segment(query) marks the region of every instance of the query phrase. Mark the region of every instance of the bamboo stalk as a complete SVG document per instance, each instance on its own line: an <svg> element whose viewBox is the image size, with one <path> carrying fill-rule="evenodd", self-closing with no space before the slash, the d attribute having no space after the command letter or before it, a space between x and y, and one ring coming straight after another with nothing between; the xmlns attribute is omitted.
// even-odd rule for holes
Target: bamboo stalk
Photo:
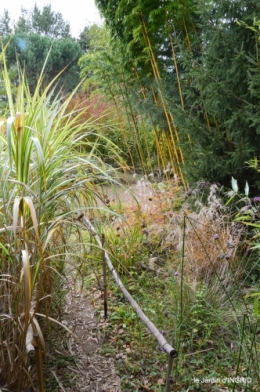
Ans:
<svg viewBox="0 0 260 392"><path fill-rule="evenodd" d="M175 125L174 125L174 129L177 142L180 143L180 141L178 133ZM184 164L184 159L182 151L182 149L179 149L181 158L182 164ZM172 114L171 113L169 114L172 121L174 123L174 119Z"/></svg>
<svg viewBox="0 0 260 392"><path fill-rule="evenodd" d="M139 132L138 126L129 96L128 89L128 85L123 72L120 76L121 76L122 83L119 83L119 87L121 95L123 99L125 111L128 118L128 122L133 128L137 139L137 143L136 145L138 154L142 168L145 169L145 166L143 154L141 147L140 137ZM114 101L114 97L111 93L112 89L110 85L109 87L110 93ZM132 162L133 166L135 167L133 160ZM118 111L119 116L120 115L120 111ZM128 152L130 151L128 147ZM116 106L118 108L117 103ZM132 159L132 154L131 157Z"/></svg>
<svg viewBox="0 0 260 392"><path fill-rule="evenodd" d="M180 146L178 149L179 153L177 150L176 143L173 137L172 124L173 118L172 114L168 112L163 94L161 90L160 83L161 78L160 74L154 54L144 19L142 15L140 15L140 21L143 27L143 35L149 49L151 57L151 63L156 82L157 82L158 90L160 98L165 115L168 127L172 138L173 148L178 168L178 173L183 182L186 189L187 185L184 179L180 166L179 157L180 151L181 153L182 164L184 160ZM178 133L175 124L173 124L176 138L178 142ZM172 165L174 165L173 160L171 161Z"/></svg>
<svg viewBox="0 0 260 392"><path fill-rule="evenodd" d="M155 130L155 136L156 148L158 152L157 157L157 161L158 169L161 171L160 160L162 165L163 170L167 169L166 168L166 167L163 155L161 152L160 144L160 140L157 134L156 129ZM161 176L161 172L160 173Z"/></svg>
<svg viewBox="0 0 260 392"><path fill-rule="evenodd" d="M181 85L180 77L179 75L178 64L175 51L174 46L173 40L171 35L169 21L167 15L166 16L167 20L167 24L169 33L169 37L172 53L173 59L176 75L177 83L178 85L179 95L181 103L182 109L184 109L184 102L182 90ZM182 157L182 162L184 165L184 160L182 151L180 148L181 159ZM178 134L176 131L176 135L178 138ZM190 139L190 135L188 135L189 141ZM179 141L179 137L177 140ZM173 116L172 119L173 121Z"/></svg>
<svg viewBox="0 0 260 392"><path fill-rule="evenodd" d="M187 46L190 52L192 51L192 50L189 37L188 31L185 20L184 15L183 16L183 23L185 31L186 37Z"/></svg>
<svg viewBox="0 0 260 392"><path fill-rule="evenodd" d="M172 37L170 30L170 27L168 17L166 12L166 15L167 25L168 29L170 42L172 53L174 64L176 76L178 87L180 100L181 102L182 109L184 109L184 102L181 85L179 73L177 60Z"/></svg>
<svg viewBox="0 0 260 392"><path fill-rule="evenodd" d="M168 136L166 132L164 130L164 134L168 148L168 150L171 162L172 170L173 168L174 173L178 173L177 167L176 169L174 162L173 155L171 144ZM167 174L166 172L166 176L167 178ZM168 177L167 179L169 179Z"/></svg>
<svg viewBox="0 0 260 392"><path fill-rule="evenodd" d="M174 359L177 355L176 350L166 341L164 337L155 326L149 319L142 310L134 299L129 293L123 284L114 268L112 263L105 249L104 250L104 256L106 263L110 270L113 276L116 283L123 293L125 297L129 302L135 311L136 313L146 326L156 339L159 344L164 350L168 354ZM91 223L87 218L83 217L83 221L85 225L94 235L99 246L102 247L102 242L99 237L95 229Z"/></svg>
<svg viewBox="0 0 260 392"><path fill-rule="evenodd" d="M146 100L146 96L145 89L142 84L140 80L140 78L137 70L135 66L134 67L135 73L140 86L141 91L144 99ZM150 168L152 172L152 168L153 170L151 163L152 162L151 158L150 151L147 140L146 132L144 132L145 141L146 145L147 153L150 164ZM155 139L156 137L156 126L154 123L152 115L150 111L149 112L149 117L153 126L153 130L155 134ZM152 93L154 97L154 100L156 103L154 91L152 89Z"/></svg>
<svg viewBox="0 0 260 392"><path fill-rule="evenodd" d="M132 120L133 127L137 138L138 143L137 144L137 150L140 160L142 167L146 172L146 166L144 161L143 152L141 146L140 134L138 125L130 100L128 92L127 84L125 80L123 79L123 83L122 83L124 88L125 94L122 95L126 97L126 99L127 105L129 109L130 113L130 117ZM124 75L122 75L123 77L124 78Z"/></svg>
<svg viewBox="0 0 260 392"><path fill-rule="evenodd" d="M132 165L135 172L135 165L134 161L133 156L129 147L126 136L125 135L125 131L123 125L123 120L121 114L121 112L114 94L113 95L113 91L110 85L110 83L108 86L110 94L118 115L120 122L120 127L122 135L130 157Z"/></svg>
<svg viewBox="0 0 260 392"><path fill-rule="evenodd" d="M159 134L159 138L157 135L156 128L155 129L156 145L158 153L158 168L160 168L160 166L159 159L160 159L162 164L163 170L166 170L165 153L161 148L160 143L161 145L160 140L161 138ZM152 92L155 104L159 107L158 99L157 98L153 88L152 87Z"/></svg>
<svg viewBox="0 0 260 392"><path fill-rule="evenodd" d="M184 14L183 16L183 23L185 31L186 37L187 46L188 50L192 53L192 50L190 41L188 31L184 17ZM207 127L210 132L211 127L210 126L210 122L208 116L208 114L205 108L204 107L204 112L205 114ZM194 24L192 23L193 30L197 36L197 33ZM200 46L202 50L202 45L200 45ZM194 67L195 68L196 68L195 64Z"/></svg>

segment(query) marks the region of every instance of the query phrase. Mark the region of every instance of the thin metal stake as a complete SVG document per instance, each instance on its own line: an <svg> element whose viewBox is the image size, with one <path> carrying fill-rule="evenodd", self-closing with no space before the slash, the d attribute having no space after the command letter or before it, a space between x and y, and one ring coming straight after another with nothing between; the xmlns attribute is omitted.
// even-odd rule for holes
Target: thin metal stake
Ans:
<svg viewBox="0 0 260 392"><path fill-rule="evenodd" d="M171 374L173 363L173 358L170 354L168 357L168 363L167 374L166 383L165 392L170 392L170 380Z"/></svg>
<svg viewBox="0 0 260 392"><path fill-rule="evenodd" d="M106 261L105 254L105 250L104 246L105 242L105 236L106 235L102 234L102 258L103 276L103 280L104 288L103 292L104 304L104 314L105 320L107 317L107 280Z"/></svg>
<svg viewBox="0 0 260 392"><path fill-rule="evenodd" d="M172 370L173 362L174 357L171 355L169 355L168 358L168 363L167 372L166 383L165 392L170 392L170 386L171 374ZM174 345L174 336L172 339L172 345Z"/></svg>

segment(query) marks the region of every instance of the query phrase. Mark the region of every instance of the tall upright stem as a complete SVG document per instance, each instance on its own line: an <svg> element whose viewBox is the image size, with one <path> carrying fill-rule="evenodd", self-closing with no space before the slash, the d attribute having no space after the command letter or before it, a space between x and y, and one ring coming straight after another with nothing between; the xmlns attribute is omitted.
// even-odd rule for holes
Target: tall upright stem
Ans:
<svg viewBox="0 0 260 392"><path fill-rule="evenodd" d="M177 135L178 133L176 127L174 123L173 115L168 112L165 100L164 95L161 88L161 78L158 66L155 57L154 53L149 37L146 25L142 14L140 14L140 21L143 27L143 35L150 52L151 57L150 59L155 79L157 83L158 91L166 119L169 131L170 132L173 146L174 154L176 160L177 166L176 170L182 181L185 187L187 187L180 165L180 158L183 165L184 161L182 151L180 154L181 148L176 146L176 142L173 136L173 134ZM172 156L171 162L172 166L176 166L174 163ZM174 133L172 127L172 123L174 127ZM177 142L180 140L177 138Z"/></svg>

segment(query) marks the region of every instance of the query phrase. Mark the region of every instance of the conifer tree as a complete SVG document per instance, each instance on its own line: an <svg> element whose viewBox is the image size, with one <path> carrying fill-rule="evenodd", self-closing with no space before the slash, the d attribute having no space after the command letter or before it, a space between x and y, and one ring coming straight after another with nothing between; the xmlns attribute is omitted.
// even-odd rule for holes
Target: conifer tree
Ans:
<svg viewBox="0 0 260 392"><path fill-rule="evenodd" d="M4 9L3 13L0 16L0 37L4 37L10 34L11 34L12 30L11 25L11 21L9 13L7 9Z"/></svg>
<svg viewBox="0 0 260 392"><path fill-rule="evenodd" d="M254 175L247 166L246 162L255 156L260 156L259 127L259 95L260 91L259 60L259 42L257 32L245 27L254 24L254 18L260 19L260 9L259 0L193 0L155 0L97 0L97 4L110 29L112 36L120 40L124 48L123 52L126 70L134 76L133 69L138 75L138 79L144 93L142 102L139 106L144 116L148 106L153 115L153 119L159 129L167 132L174 147L172 151L173 160L184 167L186 174L190 181L195 181L201 178L219 182L229 186L232 175L242 182L255 180ZM180 156L183 150L184 159Z"/></svg>
<svg viewBox="0 0 260 392"><path fill-rule="evenodd" d="M12 70L12 79L15 83L18 77L17 68L17 60L25 71L25 73L32 92L37 84L37 80L40 74L48 56L48 60L45 69L45 82L47 83L63 71L57 83L57 88L61 90L65 93L72 91L80 81L79 74L78 59L83 53L79 44L70 34L70 27L69 23L65 22L60 12L53 12L50 5L45 5L41 11L35 3L34 9L28 10L22 7L20 16L13 30L10 26L10 20L8 12L5 10L2 16L0 16L0 34L3 38L3 45L7 44L6 57L9 69Z"/></svg>
<svg viewBox="0 0 260 392"><path fill-rule="evenodd" d="M259 106L260 82L258 53L259 47L259 41L255 31L242 27L239 21L252 25L256 15L260 16L260 10L259 1L255 0L248 1L242 0L221 0L217 2L204 3L204 8L200 8L199 21L202 28L199 38L202 49L199 56L195 57L193 53L189 53L184 49L179 60L186 69L185 82L185 111L176 110L175 115L182 133L189 133L191 141L186 147L190 154L189 164L186 168L190 177L196 179L203 177L213 181L217 181L230 186L231 176L238 178L241 183L251 180L253 186L255 180L254 175L246 165L247 161L260 154L260 117ZM181 41L179 45L183 48Z"/></svg>

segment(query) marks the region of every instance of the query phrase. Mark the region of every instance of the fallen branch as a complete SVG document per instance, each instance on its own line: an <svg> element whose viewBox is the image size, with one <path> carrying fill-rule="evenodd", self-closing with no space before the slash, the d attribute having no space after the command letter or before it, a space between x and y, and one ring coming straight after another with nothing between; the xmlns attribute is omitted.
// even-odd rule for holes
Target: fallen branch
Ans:
<svg viewBox="0 0 260 392"><path fill-rule="evenodd" d="M169 344L167 342L164 337L155 326L149 319L142 310L137 303L129 293L118 276L116 270L115 270L111 261L105 249L103 249L104 257L109 268L113 276L115 281L139 317L157 340L160 346L167 353L173 358L177 356L176 350ZM96 239L98 244L102 249L102 242L90 221L83 216L83 222L89 229L91 233Z"/></svg>

